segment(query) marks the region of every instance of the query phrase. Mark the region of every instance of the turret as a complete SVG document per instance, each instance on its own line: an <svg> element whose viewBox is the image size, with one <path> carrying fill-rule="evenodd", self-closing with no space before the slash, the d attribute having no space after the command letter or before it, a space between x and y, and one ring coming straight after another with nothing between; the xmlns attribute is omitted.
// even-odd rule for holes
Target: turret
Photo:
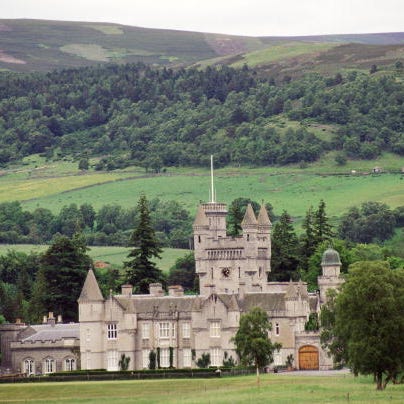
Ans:
<svg viewBox="0 0 404 404"><path fill-rule="evenodd" d="M340 273L341 263L339 253L335 250L329 247L323 254L321 263L322 271L322 276L318 276L318 283L320 291L320 303L325 303L327 299L326 297L328 289L332 288L335 289L339 288L343 281L344 280L340 277Z"/></svg>

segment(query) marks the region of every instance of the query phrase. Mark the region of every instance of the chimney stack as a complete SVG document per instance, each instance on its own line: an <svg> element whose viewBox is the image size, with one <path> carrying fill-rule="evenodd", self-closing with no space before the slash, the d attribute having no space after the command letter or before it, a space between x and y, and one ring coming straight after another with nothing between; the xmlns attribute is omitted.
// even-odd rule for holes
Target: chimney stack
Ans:
<svg viewBox="0 0 404 404"><path fill-rule="evenodd" d="M150 295L155 296L163 296L164 294L161 283L153 283L149 284L149 291Z"/></svg>
<svg viewBox="0 0 404 404"><path fill-rule="evenodd" d="M126 296L130 296L132 295L133 287L131 284L125 284L121 286L121 294Z"/></svg>

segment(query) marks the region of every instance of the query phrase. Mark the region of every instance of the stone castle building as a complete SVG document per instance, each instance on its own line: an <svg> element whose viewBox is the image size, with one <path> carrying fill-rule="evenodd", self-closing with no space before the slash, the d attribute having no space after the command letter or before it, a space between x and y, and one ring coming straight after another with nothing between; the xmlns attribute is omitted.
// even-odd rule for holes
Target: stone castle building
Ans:
<svg viewBox="0 0 404 404"><path fill-rule="evenodd" d="M284 365L289 354L294 356L294 367L301 369L328 369L332 367L332 361L321 348L318 332L305 332L305 325L311 313L318 313L326 298L326 290L341 285L340 270L341 264L338 253L330 248L324 253L322 263L322 274L319 278L320 293L308 293L306 284L302 282L267 282L271 256L271 223L266 210L262 206L256 218L251 206L247 207L242 226L242 235L238 237L226 236L226 205L212 201L200 205L193 225L196 272L199 278L200 295L184 295L182 286L170 286L166 296L160 283L151 284L149 295L133 295L131 285L123 285L121 293L104 299L91 269L88 274L79 299L81 369L100 369L117 370L119 360L123 354L130 358L129 369L139 369L148 368L150 351L155 351L161 368L172 366L178 368L195 367L195 361L205 353L210 353L211 366L222 366L224 358L237 357L232 339L238 329L240 316L256 306L266 311L272 324L271 340L282 344L281 350L275 354L275 365Z"/></svg>
<svg viewBox="0 0 404 404"><path fill-rule="evenodd" d="M123 285L120 294L103 297L93 271L89 271L78 300L79 312L79 324L64 324L55 320L51 314L42 325L27 326L20 324L0 326L2 355L2 365L27 374L47 373L78 368L118 370L120 358L124 355L130 359L129 369L143 369L149 367L150 351L156 352L158 365L163 368L167 367L186 368L195 367L197 359L208 352L212 366L221 366L226 358L237 357L232 339L238 329L240 316L257 306L265 310L272 324L271 340L282 344L281 350L275 353L273 366L284 365L288 356L294 356L293 367L300 369L328 369L332 367L332 361L320 347L319 333L305 331L305 325L312 313L319 313L320 307L326 300L326 290L341 286L340 270L341 262L337 252L329 248L322 256L322 275L318 279L319 293L308 293L306 284L302 282L266 282L271 268L271 223L266 210L262 205L257 218L250 204L241 223L242 233L239 237L229 237L226 233L226 204L215 202L213 196L211 202L199 206L193 226L193 239L197 275L199 279L200 295L185 295L182 286L170 286L166 296L160 283L151 284L149 295L132 295L132 285Z"/></svg>

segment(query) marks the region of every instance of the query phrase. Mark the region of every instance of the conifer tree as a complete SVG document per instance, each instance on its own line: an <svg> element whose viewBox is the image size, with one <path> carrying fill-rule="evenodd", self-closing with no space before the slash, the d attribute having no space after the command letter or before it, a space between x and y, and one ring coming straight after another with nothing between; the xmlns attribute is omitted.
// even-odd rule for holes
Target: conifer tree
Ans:
<svg viewBox="0 0 404 404"><path fill-rule="evenodd" d="M330 241L334 235L332 230L332 226L329 224L329 220L327 216L325 211L326 205L324 200L320 200L318 208L314 216L314 238L316 246L324 241Z"/></svg>
<svg viewBox="0 0 404 404"><path fill-rule="evenodd" d="M293 227L291 218L287 211L283 211L278 222L275 224L272 236L272 247L271 270L268 278L272 281L288 281L291 279L295 280L296 276L296 271L298 263L298 240Z"/></svg>
<svg viewBox="0 0 404 404"><path fill-rule="evenodd" d="M133 285L136 293L149 293L149 284L155 282L161 282L163 278L162 272L156 266L152 259L153 257L160 258L161 249L152 226L148 202L145 195L141 195L138 203L139 219L139 223L133 232L130 239L130 245L134 247L127 257L131 259L125 263L126 271L126 281Z"/></svg>

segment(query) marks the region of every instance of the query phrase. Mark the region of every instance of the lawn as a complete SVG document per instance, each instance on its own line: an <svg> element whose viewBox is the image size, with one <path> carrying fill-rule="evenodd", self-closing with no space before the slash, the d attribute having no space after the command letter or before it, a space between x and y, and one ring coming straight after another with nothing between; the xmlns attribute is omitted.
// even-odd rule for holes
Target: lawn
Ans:
<svg viewBox="0 0 404 404"><path fill-rule="evenodd" d="M2 385L0 391L0 402L27 403L100 403L221 403L300 403L364 403L402 403L404 399L404 385L389 385L385 391L377 392L370 377L361 377L355 378L351 375L325 376L308 376L283 374L264 374L261 379L261 386L257 387L254 376L235 377L212 379L119 381L22 384L12 384Z"/></svg>

